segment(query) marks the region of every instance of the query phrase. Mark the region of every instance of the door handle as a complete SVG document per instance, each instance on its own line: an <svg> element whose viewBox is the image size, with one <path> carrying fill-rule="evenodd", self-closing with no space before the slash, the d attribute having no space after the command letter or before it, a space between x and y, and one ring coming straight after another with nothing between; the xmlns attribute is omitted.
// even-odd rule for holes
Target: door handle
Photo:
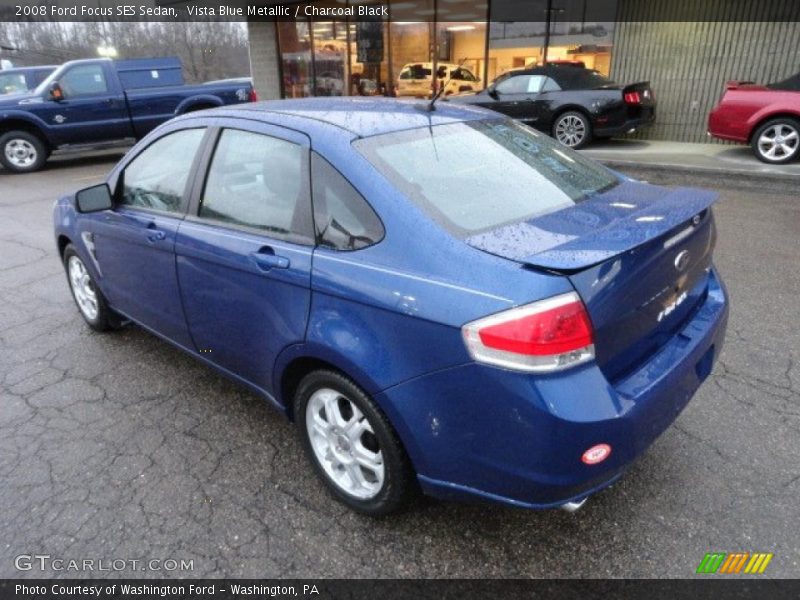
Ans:
<svg viewBox="0 0 800 600"><path fill-rule="evenodd" d="M157 229L154 223L150 223L147 227L146 236L149 242L154 242L164 240L166 237L166 233L163 231Z"/></svg>
<svg viewBox="0 0 800 600"><path fill-rule="evenodd" d="M286 257L276 255L272 247L264 246L259 251L251 253L250 255L258 268L263 271L268 271L274 268L287 269L290 265L290 260Z"/></svg>

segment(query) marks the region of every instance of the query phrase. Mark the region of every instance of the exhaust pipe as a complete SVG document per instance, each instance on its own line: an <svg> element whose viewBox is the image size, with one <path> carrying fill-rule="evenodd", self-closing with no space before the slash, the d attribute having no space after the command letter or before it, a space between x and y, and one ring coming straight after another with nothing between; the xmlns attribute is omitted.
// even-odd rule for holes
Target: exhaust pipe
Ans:
<svg viewBox="0 0 800 600"><path fill-rule="evenodd" d="M561 509L569 513L575 513L585 504L588 499L588 496L578 501L568 502L560 506Z"/></svg>

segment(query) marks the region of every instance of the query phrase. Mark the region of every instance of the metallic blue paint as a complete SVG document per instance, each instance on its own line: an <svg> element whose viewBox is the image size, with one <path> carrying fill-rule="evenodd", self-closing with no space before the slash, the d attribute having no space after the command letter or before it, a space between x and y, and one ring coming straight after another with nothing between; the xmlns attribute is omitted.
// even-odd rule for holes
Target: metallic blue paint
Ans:
<svg viewBox="0 0 800 600"><path fill-rule="evenodd" d="M464 242L444 231L394 188L350 144L356 137L437 123L492 117L490 113L450 106L429 115L412 102L319 100L260 104L181 117L161 126L129 153L107 178L112 190L124 165L154 139L178 128L232 126L300 139L335 166L371 204L383 222L387 234L379 244L353 252L293 244L250 231L219 226L199 219L193 207L186 216L168 217L119 208L90 214L76 213L72 196L57 201L54 216L56 236L71 239L113 307L291 413L291 398L283 397L283 374L299 360L314 359L341 369L372 395L397 430L426 492L444 498L481 499L540 509L583 497L610 484L673 421L708 374L723 342L728 308L724 288L710 261L715 237L709 193L687 190L668 190L620 178L620 186L575 206L532 221L541 236L513 238L508 231L495 231ZM596 331L597 361L549 375L532 375L474 363L461 340L461 325L479 317L577 289L587 306ZM288 261L284 268L259 268L250 255L265 246ZM598 442L612 445L608 460L590 467L580 462L583 451ZM689 236L667 252L664 243L696 213L703 213ZM673 255L684 248L694 255L684 274L671 274ZM147 242L147 224L154 220L167 234L163 240ZM82 239L81 231L95 234L97 264ZM661 313L680 290L686 299L664 318ZM635 221L641 216L663 216L662 221ZM664 287L660 274L677 285ZM199 183L186 193L197 196Z"/></svg>

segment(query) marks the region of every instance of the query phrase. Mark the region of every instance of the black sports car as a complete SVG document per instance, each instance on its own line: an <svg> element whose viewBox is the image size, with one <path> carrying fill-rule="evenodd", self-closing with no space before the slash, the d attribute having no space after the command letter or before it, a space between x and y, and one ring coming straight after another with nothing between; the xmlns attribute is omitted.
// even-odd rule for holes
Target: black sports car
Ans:
<svg viewBox="0 0 800 600"><path fill-rule="evenodd" d="M551 65L508 72L502 75L481 92L448 96L447 101L479 105L510 116L553 136L563 144L572 148L582 148L593 139L630 133L655 121L655 97L647 81L624 86L617 84L594 70L571 65Z"/></svg>

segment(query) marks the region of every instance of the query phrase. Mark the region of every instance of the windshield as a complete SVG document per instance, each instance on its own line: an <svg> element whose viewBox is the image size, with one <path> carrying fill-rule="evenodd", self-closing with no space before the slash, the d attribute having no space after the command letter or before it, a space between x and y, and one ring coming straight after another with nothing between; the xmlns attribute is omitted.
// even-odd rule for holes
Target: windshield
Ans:
<svg viewBox="0 0 800 600"><path fill-rule="evenodd" d="M42 95L50 89L51 83L57 80L63 72L63 68L57 68L44 79L35 89L33 93L37 95Z"/></svg>
<svg viewBox="0 0 800 600"><path fill-rule="evenodd" d="M547 137L511 120L494 119L434 126L375 136L355 141L354 145L384 176L442 226L458 237L466 237L507 224L526 220L572 206L619 183L618 178L606 168L562 147Z"/></svg>

